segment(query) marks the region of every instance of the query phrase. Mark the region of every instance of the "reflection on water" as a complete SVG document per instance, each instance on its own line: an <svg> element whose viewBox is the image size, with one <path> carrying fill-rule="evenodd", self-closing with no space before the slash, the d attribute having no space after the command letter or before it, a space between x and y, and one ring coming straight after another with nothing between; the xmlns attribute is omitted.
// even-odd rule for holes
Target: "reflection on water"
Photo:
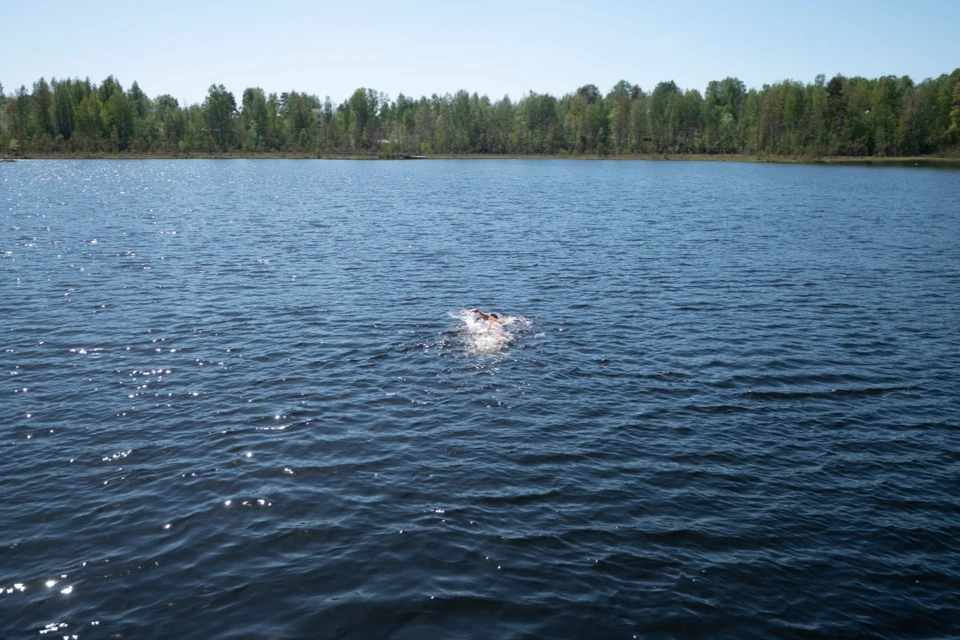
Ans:
<svg viewBox="0 0 960 640"><path fill-rule="evenodd" d="M957 314L960 304L960 180L943 171L707 163L591 162L23 161L0 168L0 638L493 637L951 637L959 626L950 598L960 591L955 475L960 453ZM455 309L473 304L504 313L500 326Z"/></svg>

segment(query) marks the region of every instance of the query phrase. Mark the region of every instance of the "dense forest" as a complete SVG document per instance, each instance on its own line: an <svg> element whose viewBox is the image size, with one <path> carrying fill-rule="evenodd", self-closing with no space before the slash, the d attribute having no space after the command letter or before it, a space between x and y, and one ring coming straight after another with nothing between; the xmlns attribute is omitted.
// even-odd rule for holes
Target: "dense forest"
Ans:
<svg viewBox="0 0 960 640"><path fill-rule="evenodd" d="M126 90L112 75L98 85L88 79L40 80L7 96L0 84L0 155L132 153L165 155L274 153L379 155L480 154L612 155L635 154L737 154L802 157L960 155L960 70L916 83L907 77L886 76L874 79L818 76L810 85L790 80L749 90L736 77L710 82L702 95L697 89L682 90L673 82L661 82L649 92L622 80L605 95L592 84L560 97L530 92L515 102L507 97L496 101L464 91L415 99L401 94L394 100L372 89L359 89L339 106L307 93L266 94L261 88L246 88L239 101L222 85L212 85L202 104L181 104L169 94L150 99L135 81Z"/></svg>

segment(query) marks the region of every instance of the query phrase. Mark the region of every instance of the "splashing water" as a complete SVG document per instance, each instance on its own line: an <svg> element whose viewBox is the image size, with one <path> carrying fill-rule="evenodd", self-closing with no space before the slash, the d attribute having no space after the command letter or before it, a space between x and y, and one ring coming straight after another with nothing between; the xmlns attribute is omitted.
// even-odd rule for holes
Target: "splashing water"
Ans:
<svg viewBox="0 0 960 640"><path fill-rule="evenodd" d="M531 325L531 321L520 316L500 315L500 323L489 326L488 321L477 314L467 310L461 310L456 312L449 312L450 316L460 321L456 329L466 348L467 353L473 355L493 354L503 351L517 336L522 329Z"/></svg>

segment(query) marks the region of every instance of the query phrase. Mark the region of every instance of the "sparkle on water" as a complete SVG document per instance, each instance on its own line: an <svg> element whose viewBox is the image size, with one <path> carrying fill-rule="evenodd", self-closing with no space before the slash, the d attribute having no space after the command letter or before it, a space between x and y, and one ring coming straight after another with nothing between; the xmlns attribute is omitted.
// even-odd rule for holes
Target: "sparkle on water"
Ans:
<svg viewBox="0 0 960 640"><path fill-rule="evenodd" d="M545 161L318 162L238 161L29 161L0 164L0 457L0 637L140 638L317 637L663 638L668 637L950 637L960 628L957 463L960 458L960 180L956 172L921 169L755 165L728 163ZM462 308L475 306L504 315L494 327Z"/></svg>

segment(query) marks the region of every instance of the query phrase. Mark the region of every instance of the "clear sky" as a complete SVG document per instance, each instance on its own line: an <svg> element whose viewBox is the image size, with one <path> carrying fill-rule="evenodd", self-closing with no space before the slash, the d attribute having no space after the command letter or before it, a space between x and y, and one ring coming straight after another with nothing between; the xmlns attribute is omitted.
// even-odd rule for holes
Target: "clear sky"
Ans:
<svg viewBox="0 0 960 640"><path fill-rule="evenodd" d="M528 91L562 95L590 82L606 92L621 78L650 91L660 81L673 80L682 88L704 90L709 81L735 75L752 88L786 79L811 82L817 74L856 76L908 75L918 81L960 68L960 0L765 0L588 0L455 2L417 0L367 1L215 0L120 1L2 0L0 43L0 80L6 93L43 78L88 77L97 84L112 73L127 89L135 79L149 96L168 93L184 102L202 102L211 83L222 83L239 98L245 87L258 86L269 92L296 90L342 102L358 87L374 88L395 98L399 92L416 97L465 89L498 99L507 93L514 101Z"/></svg>

